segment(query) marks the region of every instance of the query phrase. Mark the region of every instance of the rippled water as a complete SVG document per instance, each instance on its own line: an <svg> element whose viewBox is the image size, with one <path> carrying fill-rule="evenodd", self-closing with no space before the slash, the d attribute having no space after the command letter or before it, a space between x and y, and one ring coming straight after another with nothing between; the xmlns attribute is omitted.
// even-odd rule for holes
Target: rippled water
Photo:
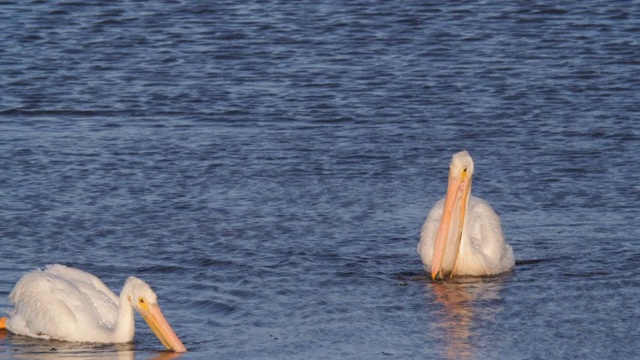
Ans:
<svg viewBox="0 0 640 360"><path fill-rule="evenodd" d="M5 299L23 272L50 263L63 263L91 271L118 292L130 273L143 278L157 291L164 313L190 351L183 359L324 358L364 359L385 358L630 358L640 353L640 248L637 222L640 194L636 173L640 159L640 10L639 4L600 1L483 3L361 2L136 2L95 4L83 1L4 1L0 6L0 233L0 297ZM498 277L432 283L425 277L416 250L420 228L432 204L444 194L450 155L467 148L476 161L475 194L488 200L502 217L504 231L518 258L515 272ZM171 358L140 318L135 343L115 346L41 341L0 332L1 358Z"/></svg>

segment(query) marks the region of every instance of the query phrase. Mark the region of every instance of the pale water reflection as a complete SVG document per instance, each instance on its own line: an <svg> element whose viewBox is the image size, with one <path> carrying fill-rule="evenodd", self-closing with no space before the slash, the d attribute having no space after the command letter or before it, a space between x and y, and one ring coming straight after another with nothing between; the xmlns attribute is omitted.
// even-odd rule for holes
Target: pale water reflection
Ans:
<svg viewBox="0 0 640 360"><path fill-rule="evenodd" d="M184 354L167 351L142 351L136 348L135 343L111 344L103 344L47 340L16 335L12 334L5 330L0 330L0 341L3 343L10 339L11 345L3 348L4 353L0 352L0 359L6 358L32 360L74 359L77 360L89 359L114 360L132 360L136 359L153 360L170 360L178 358Z"/></svg>
<svg viewBox="0 0 640 360"><path fill-rule="evenodd" d="M486 350L487 346L484 334L487 323L493 322L497 313L502 309L500 292L505 274L499 277L485 278L477 278L465 277L443 282L437 281L428 282L425 290L435 295L436 302L443 306L437 315L437 328L444 345L445 352L443 356L450 359L475 359L480 352L487 355Z"/></svg>

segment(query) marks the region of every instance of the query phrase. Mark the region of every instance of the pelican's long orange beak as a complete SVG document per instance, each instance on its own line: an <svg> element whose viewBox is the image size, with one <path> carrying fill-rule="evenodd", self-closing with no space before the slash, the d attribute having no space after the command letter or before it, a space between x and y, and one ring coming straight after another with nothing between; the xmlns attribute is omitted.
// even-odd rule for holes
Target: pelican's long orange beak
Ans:
<svg viewBox="0 0 640 360"><path fill-rule="evenodd" d="M148 305L139 310L140 313L151 329L166 348L175 352L185 352L187 351L185 347L171 327L163 315L158 304Z"/></svg>
<svg viewBox="0 0 640 360"><path fill-rule="evenodd" d="M455 265L458 255L466 210L468 196L470 192L471 184L471 178L468 174L466 168L459 174L454 174L450 172L447 192L442 216L436 237L431 270L431 275L432 279L436 279L439 275L444 278L446 275L453 276L455 271Z"/></svg>

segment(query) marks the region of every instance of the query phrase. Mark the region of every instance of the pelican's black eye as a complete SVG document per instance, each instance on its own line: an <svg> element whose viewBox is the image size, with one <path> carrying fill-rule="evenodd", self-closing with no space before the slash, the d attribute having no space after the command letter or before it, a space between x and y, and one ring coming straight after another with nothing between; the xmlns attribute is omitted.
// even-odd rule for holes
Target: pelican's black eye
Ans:
<svg viewBox="0 0 640 360"><path fill-rule="evenodd" d="M146 301L142 298L140 298L139 301L140 304L144 304L145 302Z"/></svg>

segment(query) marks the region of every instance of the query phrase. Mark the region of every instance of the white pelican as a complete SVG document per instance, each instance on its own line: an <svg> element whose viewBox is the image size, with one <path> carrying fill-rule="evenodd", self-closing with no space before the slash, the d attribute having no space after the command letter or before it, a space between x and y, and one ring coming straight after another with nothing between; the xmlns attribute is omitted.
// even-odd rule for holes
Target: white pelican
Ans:
<svg viewBox="0 0 640 360"><path fill-rule="evenodd" d="M434 205L423 225L418 250L426 270L431 272L431 279L451 277L458 275L478 276L499 274L510 270L514 267L515 259L511 246L505 242L498 216L488 203L481 199L470 195L472 178L474 167L473 161L467 151L462 151L453 155L451 162L446 196Z"/></svg>
<svg viewBox="0 0 640 360"><path fill-rule="evenodd" d="M139 312L162 343L167 349L177 352L185 352L186 348L165 319L157 303L157 296L146 282L132 276L127 279L119 297L114 294L102 281L95 276L83 271L62 265L46 265L45 270L36 270L26 273L17 283L9 296L10 302L15 306L9 313L9 317L0 319L0 328L5 327L13 333L39 338L83 342L116 343L130 342L134 339L135 325L133 308Z"/></svg>

